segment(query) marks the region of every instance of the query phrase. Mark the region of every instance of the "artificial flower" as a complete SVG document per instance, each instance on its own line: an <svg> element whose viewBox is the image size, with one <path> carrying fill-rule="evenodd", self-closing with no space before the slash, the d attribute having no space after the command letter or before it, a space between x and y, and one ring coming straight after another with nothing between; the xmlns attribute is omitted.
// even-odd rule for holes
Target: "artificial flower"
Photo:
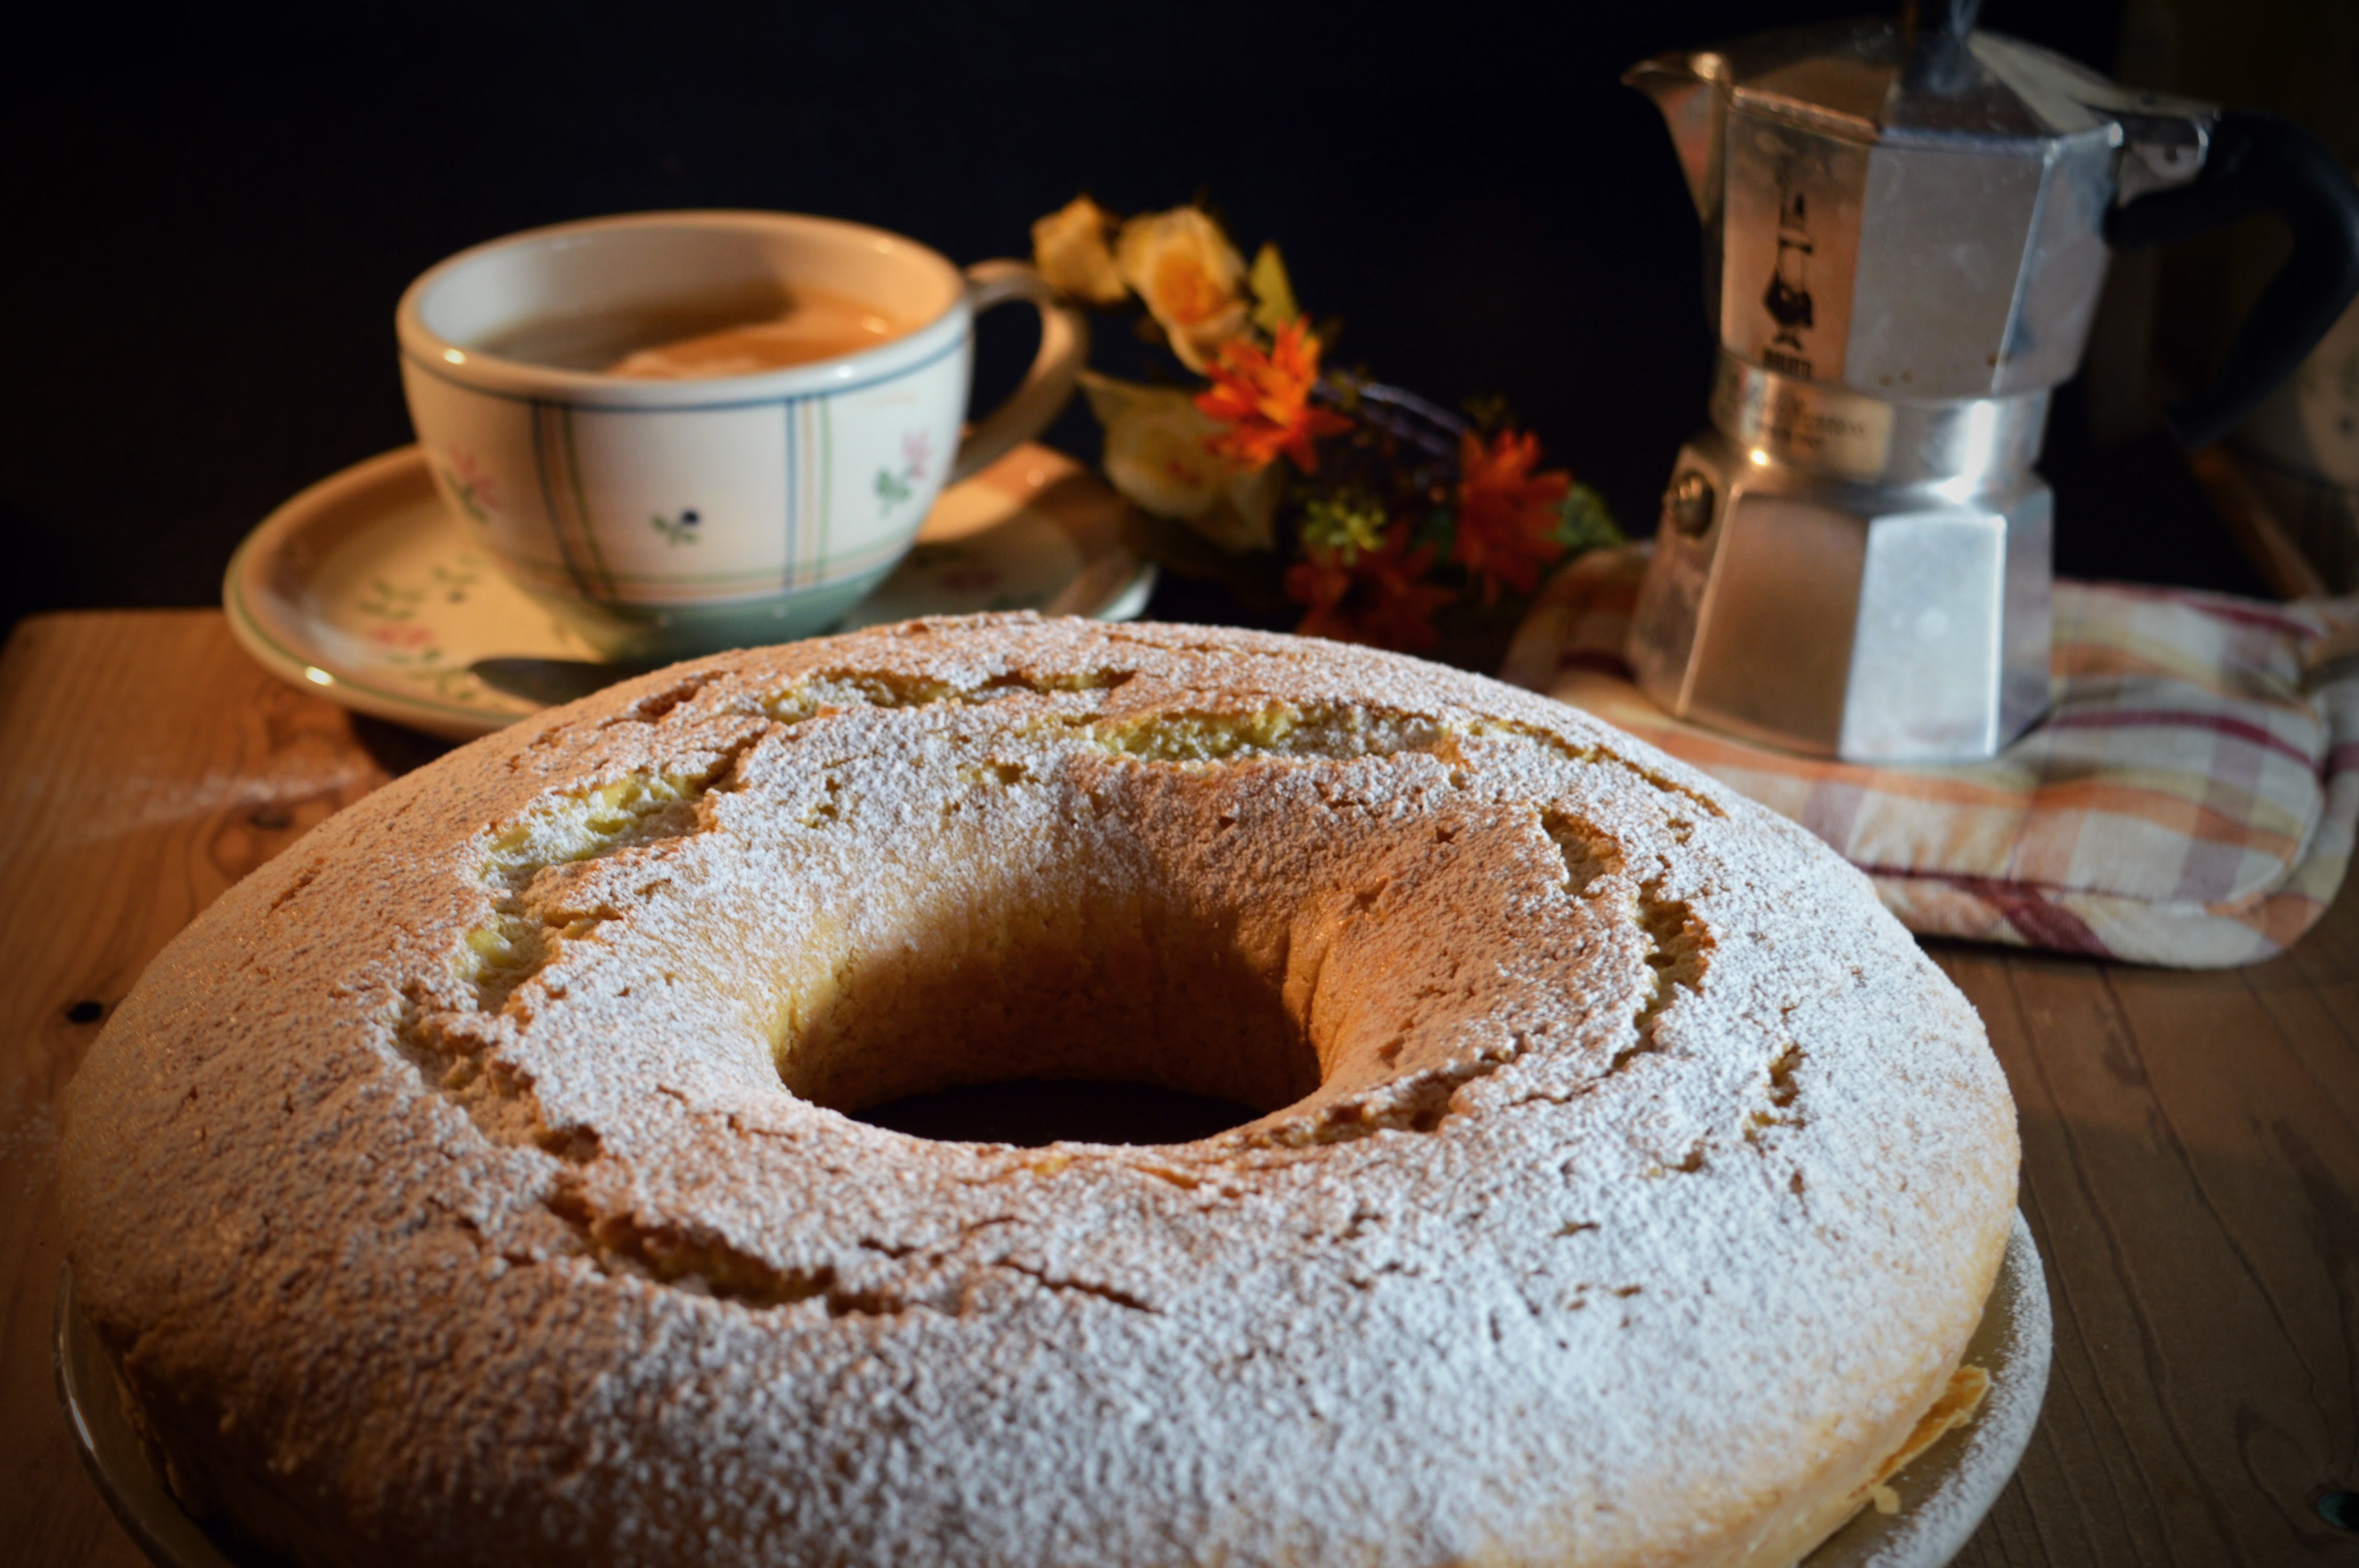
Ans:
<svg viewBox="0 0 2359 1568"><path fill-rule="evenodd" d="M1538 585L1540 568L1563 554L1561 505L1572 487L1570 476L1560 470L1531 472L1541 454L1535 436L1504 429L1487 445L1471 431L1462 438L1453 558L1483 584L1484 603L1494 603L1502 582L1520 594L1530 594Z"/></svg>
<svg viewBox="0 0 2359 1568"><path fill-rule="evenodd" d="M1552 562L1621 540L1601 497L1560 471L1540 471L1538 441L1508 429L1502 402L1468 403L1470 419L1362 373L1321 370L1322 341L1310 329L1277 244L1263 243L1247 268L1216 222L1194 205L1131 219L1105 243L1114 220L1083 198L1034 225L1035 256L1043 274L1070 298L1119 305L1136 291L1147 310L1134 324L1147 341L1167 343L1201 380L1185 388L1119 382L1083 372L1081 379L1104 433L1104 476L1141 514L1136 538L1175 571L1214 579L1256 607L1276 586L1301 607L1300 633L1408 650L1449 650L1448 657L1484 658Z"/></svg>
<svg viewBox="0 0 2359 1568"><path fill-rule="evenodd" d="M1174 352L1191 370L1201 373L1221 346L1247 330L1250 308L1243 294L1245 265L1217 224L1199 208L1185 206L1166 212L1132 218L1121 227L1114 260L1122 280L1136 291L1165 332Z"/></svg>
<svg viewBox="0 0 2359 1568"><path fill-rule="evenodd" d="M1035 222L1031 227L1035 266L1046 281L1061 293L1100 307L1118 304L1128 293L1107 242L1117 220L1083 194L1058 211Z"/></svg>
<svg viewBox="0 0 2359 1568"><path fill-rule="evenodd" d="M1457 596L1450 589L1427 580L1437 553L1432 545L1411 546L1411 527L1405 522L1392 525L1376 549L1356 551L1310 547L1285 576L1288 595L1307 607L1298 633L1411 652L1434 647L1440 639L1430 617Z"/></svg>
<svg viewBox="0 0 2359 1568"><path fill-rule="evenodd" d="M1149 514L1182 522L1225 550L1269 549L1275 545L1274 518L1284 485L1280 470L1243 470L1213 448L1219 431L1182 389L1140 385L1084 372L1082 387L1104 432L1103 465L1107 478L1118 492Z"/></svg>
<svg viewBox="0 0 2359 1568"><path fill-rule="evenodd" d="M1351 428L1349 417L1312 405L1310 396L1318 380L1320 344L1297 318L1281 328L1267 352L1247 340L1237 339L1222 345L1217 362L1206 369L1213 387L1195 396L1195 406L1223 427L1213 438L1213 449L1246 469L1260 469L1285 454L1306 474L1318 470L1315 438Z"/></svg>

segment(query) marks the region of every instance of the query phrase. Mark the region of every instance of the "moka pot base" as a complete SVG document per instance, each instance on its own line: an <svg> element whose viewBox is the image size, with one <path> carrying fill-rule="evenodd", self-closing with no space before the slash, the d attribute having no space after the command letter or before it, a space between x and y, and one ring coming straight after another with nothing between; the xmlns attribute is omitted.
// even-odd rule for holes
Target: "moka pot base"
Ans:
<svg viewBox="0 0 2359 1568"><path fill-rule="evenodd" d="M1723 351L1711 402L1712 427L1691 439L1678 456L1626 651L1640 687L1673 715L1787 750L1873 763L1933 762L1986 758L2025 731L2047 707L2053 494L2034 471L2049 400L2046 389L2001 398L1893 401L1764 369Z"/></svg>

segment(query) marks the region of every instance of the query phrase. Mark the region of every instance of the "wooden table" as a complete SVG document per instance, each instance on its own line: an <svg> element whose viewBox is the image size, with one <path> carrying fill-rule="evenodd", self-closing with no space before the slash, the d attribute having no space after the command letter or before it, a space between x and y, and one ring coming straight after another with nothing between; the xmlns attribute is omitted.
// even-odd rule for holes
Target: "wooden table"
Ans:
<svg viewBox="0 0 2359 1568"><path fill-rule="evenodd" d="M1935 957L1981 1010L2016 1091L2024 1138L2023 1206L2046 1257L2057 1316L2056 1360L2043 1421L2021 1470L1960 1562L1978 1565L2359 1563L2359 1535L2327 1523L2319 1498L2359 1485L2359 897L2348 887L2328 918L2286 957L2242 971L2178 973L1943 944ZM24 623L0 656L0 1257L7 1288L0 1412L0 1560L48 1564L137 1564L140 1559L76 1464L52 1391L49 1336L61 1249L53 1182L57 1098L101 1020L162 944L224 889L329 814L443 748L279 685L239 653L215 612L169 611L49 615Z"/></svg>

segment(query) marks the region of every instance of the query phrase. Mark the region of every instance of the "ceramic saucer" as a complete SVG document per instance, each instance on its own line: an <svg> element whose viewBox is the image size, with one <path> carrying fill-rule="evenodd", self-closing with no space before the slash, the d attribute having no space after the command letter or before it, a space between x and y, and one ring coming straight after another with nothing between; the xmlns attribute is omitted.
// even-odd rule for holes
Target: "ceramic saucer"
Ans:
<svg viewBox="0 0 2359 1568"><path fill-rule="evenodd" d="M1995 1286L1963 1358L1991 1374L1990 1390L1973 1421L1940 1439L1890 1481L1897 1512L1866 1508L1806 1558L1798 1568L1941 1568L1962 1548L2013 1474L2030 1439L2047 1387L2052 1343L2051 1315L2043 1267L2027 1227L2018 1212ZM83 1464L124 1526L159 1568L274 1568L276 1561L200 1524L183 1510L150 1464L145 1447L129 1424L114 1366L76 1303L71 1269L61 1271L53 1332L58 1390Z"/></svg>
<svg viewBox="0 0 2359 1568"><path fill-rule="evenodd" d="M279 677L356 710L456 740L484 735L544 706L508 684L491 686L473 666L487 659L505 665L596 660L588 643L514 588L437 498L422 453L413 446L380 455L313 485L278 508L244 541L225 573L223 600L233 632L249 653ZM924 614L1027 609L1124 621L1144 610L1156 570L1121 541L1121 499L1071 459L1028 444L940 495L899 568L841 624L843 630Z"/></svg>

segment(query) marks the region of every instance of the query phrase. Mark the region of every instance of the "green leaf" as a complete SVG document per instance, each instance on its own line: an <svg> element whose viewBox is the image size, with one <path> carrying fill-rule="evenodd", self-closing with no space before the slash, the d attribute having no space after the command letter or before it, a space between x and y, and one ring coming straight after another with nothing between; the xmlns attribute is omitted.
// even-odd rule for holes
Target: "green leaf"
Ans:
<svg viewBox="0 0 2359 1568"><path fill-rule="evenodd" d="M1419 527L1412 541L1418 546L1432 546L1441 559L1448 559L1453 552L1456 535L1456 520L1454 511L1447 507L1439 507L1432 512Z"/></svg>
<svg viewBox="0 0 2359 1568"><path fill-rule="evenodd" d="M1601 494L1586 484L1574 483L1560 506L1560 521L1556 537L1570 554L1576 555L1593 549L1616 546L1627 542L1625 535L1616 524Z"/></svg>
<svg viewBox="0 0 2359 1568"><path fill-rule="evenodd" d="M1265 243L1257 253L1248 272L1248 282L1256 301L1251 319L1255 324L1273 335L1301 314L1278 248L1274 243Z"/></svg>
<svg viewBox="0 0 2359 1568"><path fill-rule="evenodd" d="M1480 433L1485 436L1496 436L1501 430L1514 428L1519 425L1505 395L1493 394L1462 399L1462 406Z"/></svg>

